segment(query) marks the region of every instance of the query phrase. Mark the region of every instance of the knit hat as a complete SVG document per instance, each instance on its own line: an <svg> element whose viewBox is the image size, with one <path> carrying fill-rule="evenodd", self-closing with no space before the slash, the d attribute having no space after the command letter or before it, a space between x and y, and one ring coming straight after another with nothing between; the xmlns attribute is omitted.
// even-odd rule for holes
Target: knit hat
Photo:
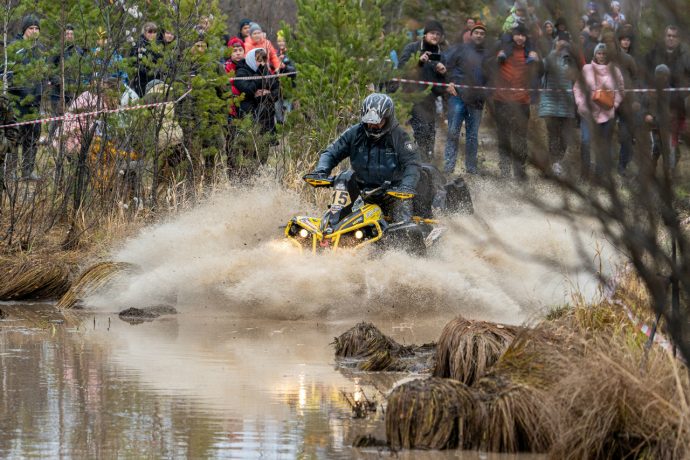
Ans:
<svg viewBox="0 0 690 460"><path fill-rule="evenodd" d="M618 1L615 0L610 3L610 6L612 9L616 7L619 8L621 7L621 5L619 1Z"/></svg>
<svg viewBox="0 0 690 460"><path fill-rule="evenodd" d="M599 52L605 52L607 51L607 47L605 43L598 43L595 47L593 53L593 55L595 55Z"/></svg>
<svg viewBox="0 0 690 460"><path fill-rule="evenodd" d="M471 33L478 29L484 30L486 33L486 26L481 22L477 20L475 23L475 24L471 29Z"/></svg>
<svg viewBox="0 0 690 460"><path fill-rule="evenodd" d="M240 39L237 37L232 37L228 42L227 44L228 48L241 47L244 49L244 42Z"/></svg>
<svg viewBox="0 0 690 460"><path fill-rule="evenodd" d="M598 10L598 6L596 2L591 1L587 3L587 7L586 7L588 11L591 10L599 11Z"/></svg>
<svg viewBox="0 0 690 460"><path fill-rule="evenodd" d="M276 35L276 40L279 41L285 41L285 33L283 30L279 30Z"/></svg>
<svg viewBox="0 0 690 460"><path fill-rule="evenodd" d="M425 34L429 32L435 31L444 34L444 29L442 25L439 21L433 20L429 20L425 25L423 33Z"/></svg>
<svg viewBox="0 0 690 460"><path fill-rule="evenodd" d="M256 31L262 31L262 29L260 25L254 22L253 21L250 25L249 33L250 35L254 33Z"/></svg>
<svg viewBox="0 0 690 460"><path fill-rule="evenodd" d="M514 35L519 35L528 36L528 31L526 26L522 23L518 23L512 30L511 32L511 36Z"/></svg>
<svg viewBox="0 0 690 460"><path fill-rule="evenodd" d="M251 25L251 24L253 21L247 18L244 18L240 20L239 24L239 28L240 30L246 25Z"/></svg>
<svg viewBox="0 0 690 460"><path fill-rule="evenodd" d="M40 22L37 16L33 15L34 14L29 14L24 17L22 21L22 26L21 31L22 35L24 34L29 27L35 26L40 28Z"/></svg>
<svg viewBox="0 0 690 460"><path fill-rule="evenodd" d="M75 29L73 25L71 24L67 24L65 27L66 32L68 30L74 31Z"/></svg>
<svg viewBox="0 0 690 460"><path fill-rule="evenodd" d="M526 10L527 8L527 4L525 0L516 0L514 3L514 9L517 10Z"/></svg>
<svg viewBox="0 0 690 460"><path fill-rule="evenodd" d="M600 29L602 26L601 21L600 21L596 18L592 18L587 21L587 26L588 26L590 30L594 28Z"/></svg>
<svg viewBox="0 0 690 460"><path fill-rule="evenodd" d="M563 17L558 17L554 25L555 28L557 29L562 25L566 27L567 29L567 22L565 18Z"/></svg>
<svg viewBox="0 0 690 460"><path fill-rule="evenodd" d="M655 75L670 75L670 69L667 65L663 64L659 64L661 65L656 66L655 71L654 70Z"/></svg>
<svg viewBox="0 0 690 460"><path fill-rule="evenodd" d="M617 33L617 39L620 40L624 38L633 39L634 39L634 33L631 27L620 27Z"/></svg>

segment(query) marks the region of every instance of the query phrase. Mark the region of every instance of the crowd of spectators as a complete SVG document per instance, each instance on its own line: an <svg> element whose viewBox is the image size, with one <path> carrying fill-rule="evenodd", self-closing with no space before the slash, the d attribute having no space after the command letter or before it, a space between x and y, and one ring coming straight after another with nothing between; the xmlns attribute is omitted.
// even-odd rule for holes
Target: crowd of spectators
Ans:
<svg viewBox="0 0 690 460"><path fill-rule="evenodd" d="M128 34L132 38L115 43L103 27L96 29L96 46L89 49L79 46L85 34L69 23L60 28L60 36L52 40L41 36L41 21L36 14L28 14L22 19L19 33L8 45L8 62L3 74L8 90L8 96L0 99L1 124L6 125L21 121L67 116L50 122L44 131L44 122L1 129L3 144L0 164L3 168L1 187L9 180L40 180L36 167L36 154L42 144L63 153L69 162L82 152L94 156L94 146L105 147L128 161L154 150L163 153L156 170L175 167L187 159L196 166L213 167L216 158L227 154L228 174L236 172L242 162L242 148L237 142L239 121L251 117L253 127L270 138L291 107L280 92L280 81L274 74L296 71L288 56L284 35L278 35L278 46L274 46L260 25L248 19L241 20L237 36L216 37L211 31L212 17L202 16L182 44L172 28L149 21L143 23L138 37ZM69 115L116 109L139 103L169 102L188 89L192 91L177 103L147 110L143 125L156 126L156 145L140 139L131 140L126 147L115 138L115 133L124 116L116 117L105 126L93 115L70 120ZM194 147L201 155L195 159L189 152ZM75 33L83 37L79 43L75 38ZM194 77L202 77L198 84L194 84ZM172 90L176 83L183 89ZM108 162L102 155L98 162Z"/></svg>
<svg viewBox="0 0 690 460"><path fill-rule="evenodd" d="M447 101L448 134L442 161L446 173L455 172L461 127L465 124L465 173L472 174L482 173L478 156L478 134L485 106L495 120L500 174L521 180L526 177L526 163L528 158L538 161L537 155L529 155L530 116L543 118L547 134L548 163L542 166L554 175L564 174L563 159L568 149L574 147L579 127L581 178L588 178L613 171L629 176L634 142L651 133L657 158L660 142L669 145L671 169L677 163L679 139L687 134L685 127L688 90L677 92L670 98L668 92L653 92L655 88L687 88L690 84L690 52L681 41L679 27L668 23L659 44L643 55L638 53L636 45L638 30L627 18L618 1L607 3L587 2L582 17L539 19L533 4L523 0L516 0L505 19L499 37L489 38L487 26L476 18L468 18L455 44L445 41L443 26L437 21L428 21L420 40L409 44L403 51L402 63L416 55L417 63L408 78L450 84L446 87L436 87L414 106L410 120L415 139L425 160L433 160L436 114L433 109L433 99L442 95ZM659 110L663 107L668 113L669 139L659 139Z"/></svg>

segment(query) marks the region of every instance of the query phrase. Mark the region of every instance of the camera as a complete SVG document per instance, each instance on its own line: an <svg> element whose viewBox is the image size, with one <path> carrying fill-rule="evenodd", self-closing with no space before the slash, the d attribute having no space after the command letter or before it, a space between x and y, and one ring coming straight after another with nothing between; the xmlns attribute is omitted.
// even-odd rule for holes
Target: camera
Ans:
<svg viewBox="0 0 690 460"><path fill-rule="evenodd" d="M428 56L429 61L441 61L441 53L429 53Z"/></svg>

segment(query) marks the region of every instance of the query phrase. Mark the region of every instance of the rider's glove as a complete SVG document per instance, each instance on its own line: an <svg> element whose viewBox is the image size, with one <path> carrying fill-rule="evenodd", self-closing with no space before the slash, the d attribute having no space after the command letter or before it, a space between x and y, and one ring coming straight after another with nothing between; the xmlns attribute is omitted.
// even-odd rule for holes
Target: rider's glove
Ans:
<svg viewBox="0 0 690 460"><path fill-rule="evenodd" d="M329 177L328 176L325 172L321 171L314 171L310 173L309 173L304 176L305 178L322 179L326 179Z"/></svg>
<svg viewBox="0 0 690 460"><path fill-rule="evenodd" d="M388 190L387 193L390 195L400 199L410 199L415 196L416 192L413 188L407 186L401 185L396 187L395 187Z"/></svg>

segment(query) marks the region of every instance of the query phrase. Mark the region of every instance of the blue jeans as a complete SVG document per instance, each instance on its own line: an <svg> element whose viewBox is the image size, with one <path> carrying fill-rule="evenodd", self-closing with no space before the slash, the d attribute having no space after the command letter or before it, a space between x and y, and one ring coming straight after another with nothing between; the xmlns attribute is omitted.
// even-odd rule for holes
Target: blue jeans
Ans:
<svg viewBox="0 0 690 460"><path fill-rule="evenodd" d="M591 166L590 163L591 156L590 152L593 141L595 150L595 173L599 176L611 173L613 165L613 160L611 140L615 119L612 119L600 124L583 118L581 122L581 174L584 178L589 176Z"/></svg>
<svg viewBox="0 0 690 460"><path fill-rule="evenodd" d="M482 115L482 109L476 108L468 107L459 96L451 96L448 101L448 121L449 125L446 145L444 155L445 162L444 167L444 172L451 173L454 171L457 159L457 154L459 137L463 121L465 122L466 133L465 154L465 168L467 173L476 174L477 170L478 133Z"/></svg>

